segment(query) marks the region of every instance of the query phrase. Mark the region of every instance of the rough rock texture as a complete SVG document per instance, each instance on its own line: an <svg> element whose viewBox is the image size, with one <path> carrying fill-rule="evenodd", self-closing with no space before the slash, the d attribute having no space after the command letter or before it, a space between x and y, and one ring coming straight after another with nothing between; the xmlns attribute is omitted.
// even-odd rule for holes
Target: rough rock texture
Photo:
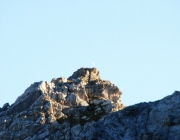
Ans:
<svg viewBox="0 0 180 140"><path fill-rule="evenodd" d="M121 103L121 92L118 87L114 86L111 82L100 80L99 71L95 68L82 68L78 70L71 76L67 79L63 77L52 80L50 83L46 82L37 82L33 84L28 88L25 91L11 106L7 103L0 109L0 140L42 140L180 140L180 92L176 91L170 96L164 98L158 101L146 103L140 103L132 106L126 107Z"/></svg>
<svg viewBox="0 0 180 140"><path fill-rule="evenodd" d="M88 123L99 120L108 114L112 112L117 111L125 107L121 102L121 95L122 93L117 86L115 86L108 81L101 80L99 72L96 68L82 68L73 73L74 74L67 79L62 77L56 79L52 79L51 83L40 81L42 82L36 82L29 87L25 91L21 96L17 98L16 102L10 106L7 102L0 110L0 139L6 140L7 139L62 139L79 139L79 133L83 130L82 126Z"/></svg>

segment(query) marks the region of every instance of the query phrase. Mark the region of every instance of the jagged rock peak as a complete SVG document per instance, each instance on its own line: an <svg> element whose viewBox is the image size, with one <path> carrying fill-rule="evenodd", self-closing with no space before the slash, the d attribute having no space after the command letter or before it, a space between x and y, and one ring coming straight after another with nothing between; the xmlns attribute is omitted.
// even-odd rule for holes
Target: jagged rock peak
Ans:
<svg viewBox="0 0 180 140"><path fill-rule="evenodd" d="M180 92L176 90L173 94L155 102L141 103L131 106L125 108L121 102L121 92L117 86L108 81L101 80L97 69L82 68L77 71L68 79L61 77L62 78L53 79L52 82L36 82L29 87L25 91L11 106L7 102L0 110L0 140L180 140ZM94 78L88 78L95 74Z"/></svg>
<svg viewBox="0 0 180 140"><path fill-rule="evenodd" d="M117 86L116 86L109 81L101 80L97 68L80 68L71 76L67 79L63 77L57 78L53 78L51 82L43 82L45 81L36 82L28 87L22 95L18 97L14 104L10 106L7 102L0 111L0 139L6 140L7 139L27 139L25 140L34 139L55 139L50 134L50 132L56 132L59 128L60 132L63 126L63 125L67 125L67 128L74 127L73 129L76 131L77 125L84 125L94 121L98 121L110 113L120 110L124 108L124 106L121 101L121 95L122 93ZM60 139L70 139L68 134L65 138L63 135ZM57 136L63 134L58 132Z"/></svg>
<svg viewBox="0 0 180 140"><path fill-rule="evenodd" d="M69 79L71 80L76 79L81 79L86 82L94 81L98 81L101 80L98 69L96 68L82 68L78 69L75 73L74 71L73 75L68 78Z"/></svg>

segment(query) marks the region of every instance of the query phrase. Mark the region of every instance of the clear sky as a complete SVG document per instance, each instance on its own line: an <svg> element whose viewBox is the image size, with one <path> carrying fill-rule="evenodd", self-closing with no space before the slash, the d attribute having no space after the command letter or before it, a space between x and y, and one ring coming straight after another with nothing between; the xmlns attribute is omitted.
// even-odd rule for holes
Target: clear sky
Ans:
<svg viewBox="0 0 180 140"><path fill-rule="evenodd" d="M42 81L51 81L52 78L57 78L62 76L69 77L73 72L82 67L92 67L92 62L95 62L95 67L99 68L101 78L105 80L109 80L120 88L123 93L122 100L124 104L129 105L141 102L147 102L157 100L171 94L176 90L180 90L180 0L153 0L149 1L141 0L131 0L127 1L113 0L59 0L1 0L0 3L0 106L7 102L11 104L34 82Z"/></svg>

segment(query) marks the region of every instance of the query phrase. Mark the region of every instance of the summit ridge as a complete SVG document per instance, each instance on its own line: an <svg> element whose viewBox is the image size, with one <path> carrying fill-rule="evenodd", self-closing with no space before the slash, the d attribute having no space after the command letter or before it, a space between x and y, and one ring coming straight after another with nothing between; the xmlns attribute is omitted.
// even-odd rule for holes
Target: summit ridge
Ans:
<svg viewBox="0 0 180 140"><path fill-rule="evenodd" d="M154 102L144 102L130 106L125 106L121 100L122 93L119 88L107 80L101 80L100 73L97 68L80 68L72 74L69 78L61 77L52 79L51 82L42 81L31 84L22 95L20 95L12 105L5 103L1 109L0 107L0 140L180 140L180 92L176 90L173 94Z"/></svg>

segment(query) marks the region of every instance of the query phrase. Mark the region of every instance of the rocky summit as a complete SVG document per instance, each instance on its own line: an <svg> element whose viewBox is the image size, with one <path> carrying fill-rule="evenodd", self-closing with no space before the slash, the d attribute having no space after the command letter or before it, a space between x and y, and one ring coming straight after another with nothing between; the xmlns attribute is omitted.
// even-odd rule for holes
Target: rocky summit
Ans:
<svg viewBox="0 0 180 140"><path fill-rule="evenodd" d="M5 103L1 109L0 107L0 140L180 140L180 92L176 91L173 94L155 102L143 103L125 107L121 100L122 93L119 88L109 81L101 79L99 71L95 68L80 68L68 78L61 77L59 78L53 78L51 82L36 82L28 87L22 95L18 97L12 105Z"/></svg>

